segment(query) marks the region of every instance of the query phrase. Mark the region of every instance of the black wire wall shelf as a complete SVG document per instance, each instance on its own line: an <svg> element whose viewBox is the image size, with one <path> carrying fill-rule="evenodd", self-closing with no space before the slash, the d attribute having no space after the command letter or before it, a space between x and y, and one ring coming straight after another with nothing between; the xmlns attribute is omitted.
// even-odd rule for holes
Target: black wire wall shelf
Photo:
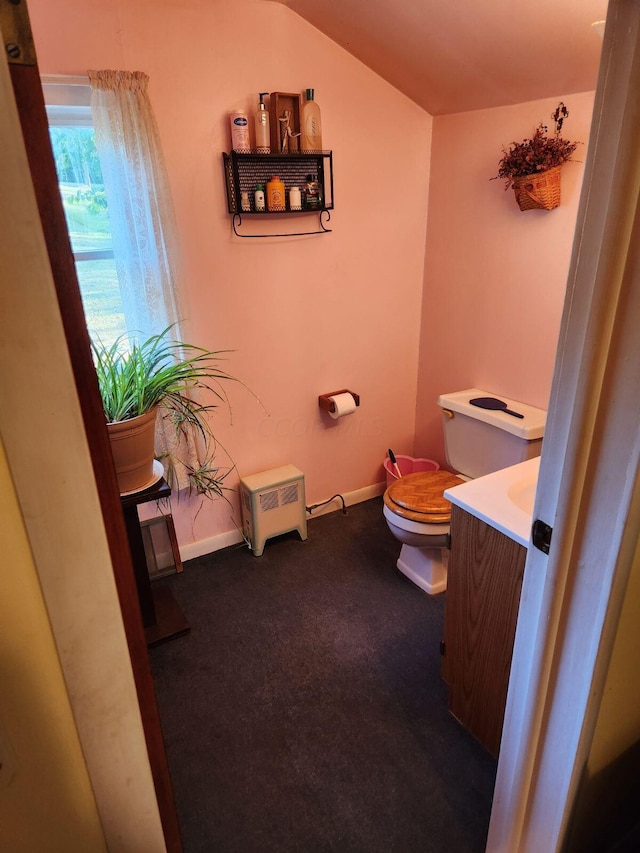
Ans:
<svg viewBox="0 0 640 853"><path fill-rule="evenodd" d="M331 217L330 211L333 207L333 172L331 151L298 152L286 154L264 154L254 150L223 152L223 160L228 207L228 211L232 216L232 225L235 236L246 238L259 238L318 235L331 233L332 229L325 227ZM289 191L293 186L303 189L309 175L314 176L320 186L321 207L304 207L305 200L303 195L303 208L299 210L275 210L255 211L254 206L254 193L258 184L262 184L266 191L266 184L276 174L285 185L285 199L289 199ZM238 230L242 225L244 217L256 218L263 217L292 217L307 216L312 213L318 216L319 227L315 230L260 234L242 233ZM250 209L242 209L241 202L243 192L247 194Z"/></svg>

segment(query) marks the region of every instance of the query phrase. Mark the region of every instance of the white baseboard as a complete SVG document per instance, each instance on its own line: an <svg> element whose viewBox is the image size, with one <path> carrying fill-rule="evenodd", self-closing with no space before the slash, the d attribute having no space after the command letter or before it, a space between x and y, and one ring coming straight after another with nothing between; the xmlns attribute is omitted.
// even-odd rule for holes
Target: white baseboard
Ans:
<svg viewBox="0 0 640 853"><path fill-rule="evenodd" d="M180 546L180 555L183 562L205 555L242 542L243 538L239 530L232 530L188 544ZM386 483L379 483L349 492L343 495L347 507L382 495L386 487ZM342 502L337 498L329 503L314 510L311 515L307 514L307 520L311 521L315 518L342 509Z"/></svg>
<svg viewBox="0 0 640 853"><path fill-rule="evenodd" d="M202 540L184 545L180 545L180 554L183 562L205 555L242 542L243 538L240 532L234 529Z"/></svg>

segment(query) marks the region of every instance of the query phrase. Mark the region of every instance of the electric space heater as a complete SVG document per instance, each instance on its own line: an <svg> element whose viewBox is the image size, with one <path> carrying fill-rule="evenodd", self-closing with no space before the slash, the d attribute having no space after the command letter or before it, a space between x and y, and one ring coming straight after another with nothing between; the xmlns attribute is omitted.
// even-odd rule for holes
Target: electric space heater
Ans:
<svg viewBox="0 0 640 853"><path fill-rule="evenodd" d="M306 540L307 534L304 476L302 472L292 465L286 465L244 477L240 479L241 503L245 536L250 542L252 551L255 556L262 555L265 543L268 538L297 530L302 540Z"/></svg>

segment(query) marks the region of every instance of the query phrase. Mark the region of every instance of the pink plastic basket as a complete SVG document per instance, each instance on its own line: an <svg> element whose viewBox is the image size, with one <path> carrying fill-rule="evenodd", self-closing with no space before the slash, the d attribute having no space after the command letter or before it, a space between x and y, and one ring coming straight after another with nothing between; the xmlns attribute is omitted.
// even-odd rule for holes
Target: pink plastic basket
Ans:
<svg viewBox="0 0 640 853"><path fill-rule="evenodd" d="M404 476L411 473L440 470L439 464L433 460L425 458L415 458L410 456L395 454L396 461L402 475ZM397 480L398 476L392 463L388 455L384 461L384 467L386 475L386 483L387 487Z"/></svg>

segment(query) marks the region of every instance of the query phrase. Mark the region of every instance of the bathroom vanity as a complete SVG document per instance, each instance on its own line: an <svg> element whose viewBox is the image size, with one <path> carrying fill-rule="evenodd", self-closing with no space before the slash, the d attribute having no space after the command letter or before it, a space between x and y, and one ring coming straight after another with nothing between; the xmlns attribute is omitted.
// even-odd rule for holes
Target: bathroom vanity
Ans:
<svg viewBox="0 0 640 853"><path fill-rule="evenodd" d="M447 490L444 495L452 502L451 529L451 545L448 568L442 666L442 674L448 688L450 712L496 758L499 752L521 589L530 531L539 463L536 458Z"/></svg>

